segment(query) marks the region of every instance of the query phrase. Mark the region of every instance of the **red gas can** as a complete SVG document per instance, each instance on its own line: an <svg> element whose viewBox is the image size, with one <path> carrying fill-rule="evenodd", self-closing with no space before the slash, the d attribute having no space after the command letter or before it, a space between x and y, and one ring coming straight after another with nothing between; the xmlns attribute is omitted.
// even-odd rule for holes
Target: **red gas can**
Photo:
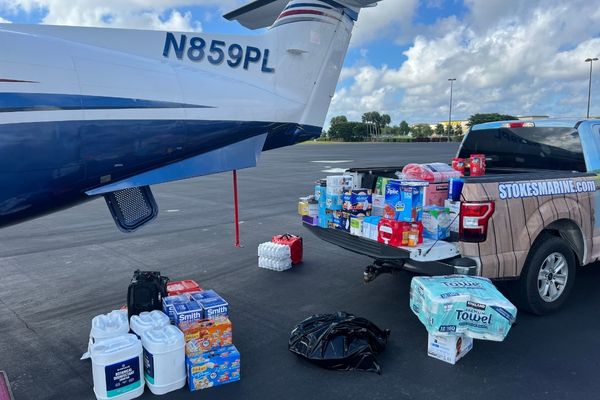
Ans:
<svg viewBox="0 0 600 400"><path fill-rule="evenodd" d="M303 254L303 242L301 237L290 234L284 234L282 235L277 235L272 238L272 242L280 244L288 245L290 248L291 258L292 264L298 264L302 262Z"/></svg>

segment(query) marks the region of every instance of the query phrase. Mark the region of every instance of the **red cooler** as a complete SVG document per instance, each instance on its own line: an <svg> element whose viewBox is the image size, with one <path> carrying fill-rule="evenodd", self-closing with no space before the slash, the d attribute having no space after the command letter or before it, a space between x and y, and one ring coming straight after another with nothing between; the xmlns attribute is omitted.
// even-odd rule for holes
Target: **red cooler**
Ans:
<svg viewBox="0 0 600 400"><path fill-rule="evenodd" d="M172 296L179 295L185 293L191 293L195 292L202 291L202 288L193 280L184 280L180 281L169 282L167 285L167 292L168 296Z"/></svg>
<svg viewBox="0 0 600 400"><path fill-rule="evenodd" d="M275 243L287 245L290 247L291 258L292 264L298 264L302 262L303 254L303 242L301 237L289 234L285 234L283 235L277 235L272 238L272 242Z"/></svg>

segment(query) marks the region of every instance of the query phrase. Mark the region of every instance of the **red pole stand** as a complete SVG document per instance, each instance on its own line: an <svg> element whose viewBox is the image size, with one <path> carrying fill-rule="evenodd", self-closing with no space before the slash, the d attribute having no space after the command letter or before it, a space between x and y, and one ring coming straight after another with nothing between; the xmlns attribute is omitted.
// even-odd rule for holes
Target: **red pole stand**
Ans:
<svg viewBox="0 0 600 400"><path fill-rule="evenodd" d="M240 247L240 242L239 219L238 197L237 188L237 171L233 169L233 184L234 202L235 236L235 247Z"/></svg>

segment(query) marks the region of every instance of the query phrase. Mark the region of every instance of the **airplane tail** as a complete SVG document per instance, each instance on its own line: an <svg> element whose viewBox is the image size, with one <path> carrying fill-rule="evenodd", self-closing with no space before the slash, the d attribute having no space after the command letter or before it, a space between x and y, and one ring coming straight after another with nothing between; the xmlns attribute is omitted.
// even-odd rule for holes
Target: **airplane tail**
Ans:
<svg viewBox="0 0 600 400"><path fill-rule="evenodd" d="M361 8L376 6L377 0L257 0L225 15L227 20L236 20L244 26L251 29L268 28L267 39L275 49L275 90L280 96L297 101L302 107L298 124L322 127L324 123L339 77L351 36L352 30Z"/></svg>

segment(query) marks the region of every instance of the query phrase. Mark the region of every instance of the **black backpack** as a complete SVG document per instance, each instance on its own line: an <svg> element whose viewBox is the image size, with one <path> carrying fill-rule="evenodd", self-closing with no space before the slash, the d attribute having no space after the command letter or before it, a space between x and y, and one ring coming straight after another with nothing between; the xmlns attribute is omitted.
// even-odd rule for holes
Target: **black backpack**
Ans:
<svg viewBox="0 0 600 400"><path fill-rule="evenodd" d="M135 271L128 289L128 301L127 305L129 318L134 315L139 315L142 311L162 310L162 298L167 296L167 290L166 288L169 278L165 276L161 276L160 272L156 271L140 271L139 269Z"/></svg>

